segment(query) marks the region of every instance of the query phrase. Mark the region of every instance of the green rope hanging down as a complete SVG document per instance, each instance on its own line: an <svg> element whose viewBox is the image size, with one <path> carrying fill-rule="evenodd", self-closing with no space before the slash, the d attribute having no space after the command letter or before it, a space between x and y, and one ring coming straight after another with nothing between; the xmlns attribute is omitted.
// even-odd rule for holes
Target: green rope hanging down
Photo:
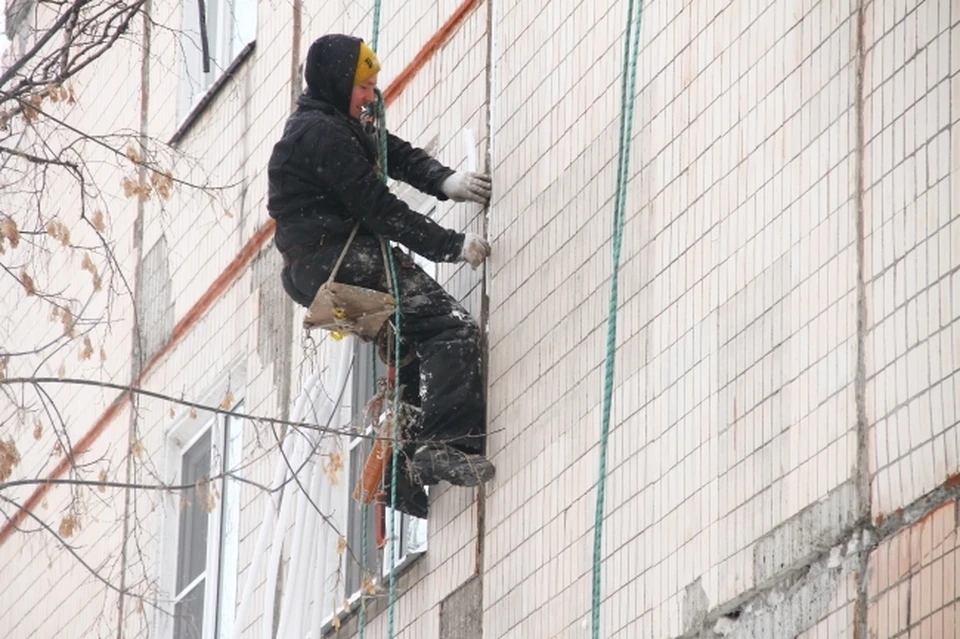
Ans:
<svg viewBox="0 0 960 639"><path fill-rule="evenodd" d="M373 24L371 42L371 49L376 52L378 45L382 0L375 0L373 11ZM366 571L368 536L368 522L367 507L364 507L362 515L362 539L361 562L364 570ZM365 639L366 607L361 593L361 604L359 616L359 639ZM383 141L380 145L381 164L384 168L384 179L386 183L386 154L385 149L386 135L380 136ZM372 388L376 388L376 356L375 351L372 358L372 369L373 383ZM391 500L391 506L395 505L395 491L392 491ZM395 298L399 310L399 295L395 293ZM391 277L393 276L392 261L392 255L390 255L391 267ZM378 99L381 107L383 101Z"/></svg>
<svg viewBox="0 0 960 639"><path fill-rule="evenodd" d="M599 464L594 532L592 586L592 639L600 639L600 624L602 541L606 472L606 458L609 435L615 360L618 294L618 279L623 231L624 227L631 137L642 9L642 0L629 0L624 38L624 51L621 78L622 102L621 107L616 189L614 207L612 241L613 246L611 287L608 311L606 347L599 452Z"/></svg>
<svg viewBox="0 0 960 639"><path fill-rule="evenodd" d="M389 530L390 538L390 562L388 600L388 639L393 639L395 622L397 539L393 536L395 531L397 470L399 463L400 434L399 413L399 388L398 379L399 371L395 371L395 383L393 403L393 435L392 450ZM390 280L393 284L395 301L394 318L394 367L400 362L400 336L401 324L400 293L392 250L388 245L387 252ZM377 89L378 117L378 144L380 167L384 184L388 179L388 172L386 114L386 107L381 90ZM373 10L373 25L371 41L371 48L376 52L378 48L382 0L375 0ZM359 624L359 639L364 639L365 633L366 614L365 605L361 605ZM363 541L364 549L362 555L366 553L366 540ZM364 539L367 533L364 523Z"/></svg>
<svg viewBox="0 0 960 639"><path fill-rule="evenodd" d="M396 565L398 540L395 536L397 470L399 465L400 442L399 403L399 370L395 370L395 376L393 406L393 419L390 503L391 507L389 520L390 538L390 564L388 598L388 639L393 639L394 633L396 590ZM392 247L387 250L390 279L393 284L395 301L394 318L394 356L393 363L396 368L400 361L401 312L399 283L397 279ZM380 160L384 183L388 178L386 112L386 108L382 93L376 90L380 121L378 129ZM379 0L377 0L377 8L375 17L379 22Z"/></svg>

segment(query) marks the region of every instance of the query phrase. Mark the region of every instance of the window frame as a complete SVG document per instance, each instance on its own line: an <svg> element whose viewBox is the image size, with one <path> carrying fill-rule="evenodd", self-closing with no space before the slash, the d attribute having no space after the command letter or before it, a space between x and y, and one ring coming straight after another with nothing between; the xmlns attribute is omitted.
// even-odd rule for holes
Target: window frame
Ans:
<svg viewBox="0 0 960 639"><path fill-rule="evenodd" d="M158 546L157 560L160 594L155 636L170 639L175 636L176 625L175 610L181 596L203 576L204 600L200 639L224 639L231 635L233 616L236 607L239 567L240 484L223 477L211 483L211 488L217 491L216 504L208 514L205 563L203 574L196 577L180 592L176 592L180 561L181 491L165 491L161 496L160 542ZM243 455L243 420L211 411L185 411L164 434L164 478L172 485L182 484L183 456L206 435L210 434L210 477L240 467ZM204 405L216 405L226 391L225 385L221 392L207 394ZM242 398L231 405L231 412L242 412L244 402Z"/></svg>
<svg viewBox="0 0 960 639"><path fill-rule="evenodd" d="M209 636L209 626L211 622L208 609L211 604L210 590L212 584L207 578L218 572L219 566L211 566L211 551L214 551L214 561L219 555L219 531L216 517L210 512L206 512L206 537L204 541L204 564L201 572L181 589L177 585L180 580L183 558L181 545L184 535L185 514L190 506L182 507L185 491L181 490L172 495L178 499L178 511L175 526L176 544L174 553L175 565L172 571L173 585L171 592L171 607L174 614L172 621L172 636L176 637L178 618L176 614L177 607L188 594L192 594L202 578L203 601L201 637ZM174 483L182 483L186 481L183 470L188 456L193 452L195 447L209 435L209 448L199 453L208 457L208 472L212 473L214 461L214 420L201 427L187 442L178 446L175 457L178 467L176 475L173 479Z"/></svg>
<svg viewBox="0 0 960 639"><path fill-rule="evenodd" d="M259 9L257 0L204 0L210 71L203 72L203 60L202 37L199 21L199 0L185 0L181 8L181 29L179 39L181 57L177 93L177 121L179 125L171 144L180 140L187 129L234 74L239 66L251 53L255 45L259 16ZM241 13L248 19L243 21L236 19ZM214 18L211 22L211 6L215 9Z"/></svg>
<svg viewBox="0 0 960 639"><path fill-rule="evenodd" d="M401 534L401 546L393 572L398 577L428 551L429 522L395 510L394 530ZM377 555L375 561L368 561L367 567L372 569L371 579L375 585L386 585L391 573L389 564L391 536L386 534L391 510L387 505L371 504L372 517L368 517L368 539L380 537L376 527L381 521L384 529L383 542L375 544ZM345 606L326 617L320 635L325 636L334 631L334 618L342 623L359 609L362 597L363 571L359 569L358 588L352 592L347 592L347 584L351 580L347 572L355 565L347 552L342 557L344 570L340 588L341 600L346 602ZM341 491L348 515L345 524L345 537L349 546L354 532L351 528L349 514L356 504L352 497L354 466L353 451L362 446L373 429L366 425L363 436L353 435L348 437L346 443L346 461L345 476L350 478ZM354 418L361 413L373 392L370 388L369 365L354 366L350 381L352 404L349 411ZM364 343L357 340L354 362L369 361L375 356L378 370L386 367L375 354L376 343ZM423 538L422 546L412 549L407 545L408 539L404 532L408 522L414 520L422 522ZM363 464L367 457L360 454L359 463Z"/></svg>

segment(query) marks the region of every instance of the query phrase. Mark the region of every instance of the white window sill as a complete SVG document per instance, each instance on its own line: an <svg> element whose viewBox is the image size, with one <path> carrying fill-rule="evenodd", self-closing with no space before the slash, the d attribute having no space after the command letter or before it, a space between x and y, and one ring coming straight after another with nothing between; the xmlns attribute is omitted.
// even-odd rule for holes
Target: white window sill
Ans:
<svg viewBox="0 0 960 639"><path fill-rule="evenodd" d="M173 147L181 141L219 93L233 77L238 69L251 55L255 48L256 42L255 40L247 44L238 54L217 80L213 83L183 120L168 142Z"/></svg>

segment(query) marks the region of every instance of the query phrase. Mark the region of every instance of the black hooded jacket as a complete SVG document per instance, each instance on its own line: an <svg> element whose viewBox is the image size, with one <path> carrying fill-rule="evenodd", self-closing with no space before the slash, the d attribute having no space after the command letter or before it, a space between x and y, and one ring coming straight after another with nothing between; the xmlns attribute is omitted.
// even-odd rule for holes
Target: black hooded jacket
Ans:
<svg viewBox="0 0 960 639"><path fill-rule="evenodd" d="M460 256L464 235L442 227L427 217L411 210L405 203L390 192L377 173L378 154L375 142L348 113L356 66L359 56L360 39L341 35L326 35L314 42L309 51L304 72L308 90L298 101L298 108L287 120L282 138L274 147L268 166L268 212L276 221L275 243L282 252L296 246L313 246L343 243L358 219L361 234L379 234L437 262L454 261ZM453 171L398 137L389 134L387 166L390 177L406 182L423 192L446 200L439 187Z"/></svg>

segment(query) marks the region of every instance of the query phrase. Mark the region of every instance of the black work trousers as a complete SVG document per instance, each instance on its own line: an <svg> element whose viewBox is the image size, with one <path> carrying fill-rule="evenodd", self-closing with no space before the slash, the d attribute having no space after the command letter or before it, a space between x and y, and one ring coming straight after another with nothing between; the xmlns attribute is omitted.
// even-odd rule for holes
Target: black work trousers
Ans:
<svg viewBox="0 0 960 639"><path fill-rule="evenodd" d="M416 440L442 442L468 453L482 453L485 430L485 396L480 367L479 325L462 306L404 252L394 248L393 254L401 306L400 334L402 348L414 348L415 357L398 371L398 382L409 391L417 388L423 420L415 434ZM308 308L321 285L326 281L343 248L343 243L334 243L302 256L284 267L281 276L285 291L299 304ZM352 243L337 275L336 281L386 292L386 270L379 242L375 237L358 235ZM417 394L404 393L406 400L416 404Z"/></svg>

